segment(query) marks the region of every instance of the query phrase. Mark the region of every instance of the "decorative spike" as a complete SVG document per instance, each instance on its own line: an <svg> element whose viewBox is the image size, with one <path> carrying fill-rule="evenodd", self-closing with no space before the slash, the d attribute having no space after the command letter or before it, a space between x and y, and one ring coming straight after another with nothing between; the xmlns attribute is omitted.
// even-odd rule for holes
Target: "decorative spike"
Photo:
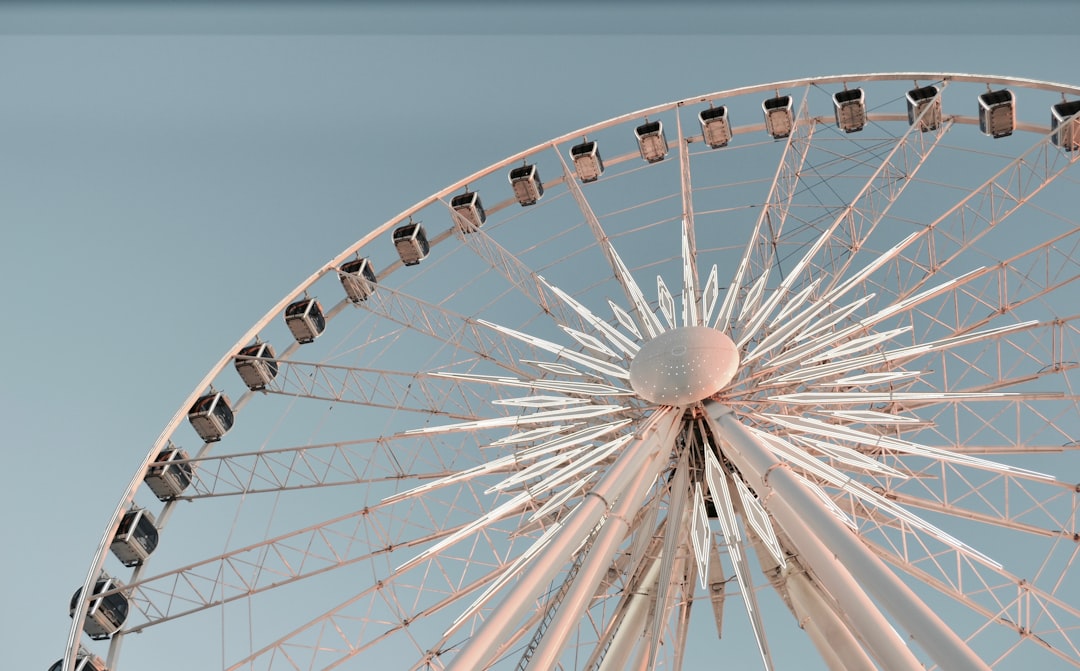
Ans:
<svg viewBox="0 0 1080 671"><path fill-rule="evenodd" d="M522 362L559 375L563 375L575 377L579 377L584 376L584 373L572 367L565 364L552 362L543 362L523 359Z"/></svg>
<svg viewBox="0 0 1080 671"><path fill-rule="evenodd" d="M768 514L740 478L732 478L740 499L746 519L751 527L780 567L786 567L787 563L769 519Z"/></svg>
<svg viewBox="0 0 1080 671"><path fill-rule="evenodd" d="M622 283L634 306L640 320L649 338L653 338L665 331L649 306L645 297L622 260L617 253L612 245L608 241L608 248L613 262L616 266L616 274Z"/></svg>
<svg viewBox="0 0 1080 671"><path fill-rule="evenodd" d="M711 535L708 519L707 510L701 483L694 482L693 507L691 518L691 539L695 558L697 565L697 573L702 589L708 589L707 581L709 565L709 552Z"/></svg>
<svg viewBox="0 0 1080 671"><path fill-rule="evenodd" d="M745 322L748 315L752 315L757 309L761 298L764 292L766 284L768 281L769 269L765 269L761 276L754 282L742 304L738 317L738 322ZM751 332L750 336L754 335Z"/></svg>
<svg viewBox="0 0 1080 671"><path fill-rule="evenodd" d="M523 380L511 377L464 373L434 372L432 376L508 387L579 394L597 397L632 395L631 390L604 384L573 381L551 380Z"/></svg>
<svg viewBox="0 0 1080 671"><path fill-rule="evenodd" d="M582 490L587 484L598 472L593 471L569 485L561 491L553 496L536 511L530 516L529 521L533 522L542 518L548 515L555 509L562 506L574 495Z"/></svg>
<svg viewBox="0 0 1080 671"><path fill-rule="evenodd" d="M563 407L588 403L588 399L575 398L560 396L528 396L509 399L497 399L490 402L494 405L499 405L520 407L537 408Z"/></svg>
<svg viewBox="0 0 1080 671"><path fill-rule="evenodd" d="M682 266L683 266L682 319L684 326L695 326L700 324L698 310L697 295L698 291L694 260L691 258L692 254L690 243L690 222L684 217L682 221L681 234Z"/></svg>
<svg viewBox="0 0 1080 671"><path fill-rule="evenodd" d="M588 323L601 332L615 347L631 358L638 351L639 347L608 324L571 296L557 287L549 283L542 277L538 276L541 282Z"/></svg>
<svg viewBox="0 0 1080 671"><path fill-rule="evenodd" d="M586 419L621 411L624 407L617 405L589 405L584 407L543 411L527 415L501 417L443 425L424 427L405 431L405 435L439 433L505 427L512 427L521 425L578 419Z"/></svg>
<svg viewBox="0 0 1080 671"><path fill-rule="evenodd" d="M829 416L854 422L865 423L876 425L892 425L899 424L918 423L923 421L915 417L887 413L871 410L823 410L819 413Z"/></svg>
<svg viewBox="0 0 1080 671"><path fill-rule="evenodd" d="M916 378L924 374L922 371L910 371L896 370L892 371L860 374L840 378L830 382L816 383L809 386L816 387L857 386L871 386L880 384L897 382Z"/></svg>
<svg viewBox="0 0 1080 671"><path fill-rule="evenodd" d="M480 324L504 334L543 349L609 376L628 380L629 375L626 370L610 363L574 351L562 346L537 337L483 320L476 320Z"/></svg>
<svg viewBox="0 0 1080 671"><path fill-rule="evenodd" d="M799 466L808 472L813 473L829 484L838 488L930 535L945 544L988 566L1000 569L1000 564L915 515L864 485L854 480L848 475L807 455L803 450L783 439L750 426L750 431L779 457Z"/></svg>
<svg viewBox="0 0 1080 671"><path fill-rule="evenodd" d="M805 305L811 295L817 288L821 282L821 278L817 278L811 282L790 300L785 305L770 322L770 326L774 326Z"/></svg>
<svg viewBox="0 0 1080 671"><path fill-rule="evenodd" d="M628 313L619 306L610 300L607 300L618 322L627 330L633 334L637 338L641 340L642 336L632 318Z"/></svg>
<svg viewBox="0 0 1080 671"><path fill-rule="evenodd" d="M706 465L706 480L710 490L728 549L743 598L743 602L749 616L759 650L766 668L772 669L771 655L768 650L764 627L751 578L751 571L743 549L729 489L727 483L728 475L721 466L711 448L705 447Z"/></svg>
<svg viewBox="0 0 1080 671"><path fill-rule="evenodd" d="M560 328L580 344L585 347L592 350L597 353L613 358L620 358L620 355L613 351L596 338L590 335L561 324Z"/></svg>
<svg viewBox="0 0 1080 671"><path fill-rule="evenodd" d="M723 630L723 610L726 593L726 583L718 549L715 542L711 542L711 536L709 552L710 557L708 581L707 587L717 629L718 638L722 638Z"/></svg>
<svg viewBox="0 0 1080 671"><path fill-rule="evenodd" d="M489 445L495 447L524 442L529 442L555 434L560 434L573 428L582 425L579 423L564 425L556 425L548 427L542 427L513 434L495 441Z"/></svg>
<svg viewBox="0 0 1080 671"><path fill-rule="evenodd" d="M704 288L702 296L702 301L704 314L702 316L701 325L709 325L719 295L718 278L718 268L715 263L712 267Z"/></svg>
<svg viewBox="0 0 1080 671"><path fill-rule="evenodd" d="M674 299L663 281L662 277L657 275L657 292L659 305L662 313L668 325L669 329L673 329L677 327L674 310Z"/></svg>
<svg viewBox="0 0 1080 671"><path fill-rule="evenodd" d="M538 455L581 444L581 443L598 438L628 425L633 420L623 419L596 425L586 426L582 429L568 434L564 434L547 442L522 450L517 453L518 458L523 459L531 458Z"/></svg>

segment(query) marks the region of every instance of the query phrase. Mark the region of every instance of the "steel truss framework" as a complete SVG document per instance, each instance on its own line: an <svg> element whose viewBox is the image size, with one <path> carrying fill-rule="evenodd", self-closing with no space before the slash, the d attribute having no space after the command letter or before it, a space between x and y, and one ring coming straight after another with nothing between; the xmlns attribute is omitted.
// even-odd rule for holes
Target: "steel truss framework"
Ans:
<svg viewBox="0 0 1080 671"><path fill-rule="evenodd" d="M81 645L99 649L110 670L165 663L152 652L199 635L211 656L177 659L177 668L280 669L403 667L414 669L679 669L722 655L733 664L807 668L807 653L829 670L1080 667L1080 487L1073 476L1079 463L1080 233L1077 157L1046 124L1050 104L1080 95L1080 88L1000 77L904 73L804 79L720 92L635 112L553 139L452 184L367 234L314 273L267 313L201 381L136 469L85 577L85 595L103 570L120 578L131 613L107 642L82 640L88 600L79 602L67 643L66 669ZM647 343L665 332L696 326L718 328L737 345L741 364L730 383L683 407L654 405L635 390L628 369ZM184 414L206 389L244 389L233 369L240 348L258 338L280 345L276 376L263 390L235 393L236 426L220 441L188 450L193 481L179 496L160 503L141 482L154 457L168 445L196 445ZM371 257L379 279L366 301L334 300L325 334L311 344L295 345L280 319L286 304L306 295L343 296L337 270L355 256ZM132 506L153 509L163 541L146 562L126 569L108 551L120 518ZM1013 135L995 140L979 133L975 97L989 89L1010 88L1019 100ZM391 230L411 219L426 222L432 253L417 267L403 267L389 242ZM520 208L506 183L506 172L524 161L550 177L539 204ZM832 93L857 87L865 89L867 125L853 134L836 128ZM605 151L604 174L594 183L580 183L569 149L586 137ZM697 113L722 104L733 122L729 147L709 149ZM762 99L791 95L791 133L769 138L760 119ZM670 155L652 163L641 161L633 129L662 120ZM942 121L924 132L934 108L903 114L911 83L938 86ZM477 229L450 202L467 187L485 198L487 221Z"/></svg>

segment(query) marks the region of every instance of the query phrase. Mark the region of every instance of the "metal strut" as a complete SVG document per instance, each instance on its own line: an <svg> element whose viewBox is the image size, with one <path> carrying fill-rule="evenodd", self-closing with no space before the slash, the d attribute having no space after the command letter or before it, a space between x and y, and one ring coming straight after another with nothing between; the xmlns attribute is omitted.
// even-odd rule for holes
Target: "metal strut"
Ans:
<svg viewBox="0 0 1080 671"><path fill-rule="evenodd" d="M581 549L576 555L572 564L568 570L565 579L549 602L548 606L532 637L516 667L516 671L525 671L529 664L552 620L574 581L587 554L603 524L603 519L594 528L587 538Z"/></svg>

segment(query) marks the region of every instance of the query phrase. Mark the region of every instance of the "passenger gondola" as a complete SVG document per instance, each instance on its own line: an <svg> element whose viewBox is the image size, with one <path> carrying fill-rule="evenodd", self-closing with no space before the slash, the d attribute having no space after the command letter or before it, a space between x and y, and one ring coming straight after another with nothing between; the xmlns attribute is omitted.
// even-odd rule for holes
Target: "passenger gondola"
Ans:
<svg viewBox="0 0 1080 671"><path fill-rule="evenodd" d="M247 387L254 391L265 389L276 377L279 371L279 367L273 349L269 343L256 342L241 349L234 361L235 368Z"/></svg>
<svg viewBox="0 0 1080 671"><path fill-rule="evenodd" d="M510 170L508 176L509 181L512 187L515 197L521 206L529 206L534 204L544 195L544 188L535 164L527 164Z"/></svg>
<svg viewBox="0 0 1080 671"><path fill-rule="evenodd" d="M791 96L785 95L764 100L762 104L766 130L774 139L782 139L788 137L792 131L794 123L793 114L793 101Z"/></svg>
<svg viewBox="0 0 1080 671"><path fill-rule="evenodd" d="M176 498L190 485L193 479L193 465L187 462L188 454L170 444L160 452L153 463L149 466L143 480L159 500L166 501Z"/></svg>
<svg viewBox="0 0 1080 671"><path fill-rule="evenodd" d="M339 270L339 278L349 300L354 303L358 303L367 300L374 292L378 281L371 262L369 258L357 258L342 264Z"/></svg>
<svg viewBox="0 0 1080 671"><path fill-rule="evenodd" d="M156 549L159 541L159 534L153 515L147 510L135 508L127 512L121 520L110 546L113 553L125 566L131 567L139 565Z"/></svg>
<svg viewBox="0 0 1080 671"><path fill-rule="evenodd" d="M942 119L941 102L938 88L932 85L909 90L906 96L909 125L917 126L919 131L926 132L935 130L941 125Z"/></svg>
<svg viewBox="0 0 1080 671"><path fill-rule="evenodd" d="M486 220L486 214L478 193L468 192L453 197L451 201L451 208L456 213L455 224L462 233L466 234L474 232L480 228Z"/></svg>
<svg viewBox="0 0 1080 671"><path fill-rule="evenodd" d="M978 96L980 131L996 139L1011 135L1015 128L1015 96L1009 89L1002 89L997 91L989 91Z"/></svg>
<svg viewBox="0 0 1080 671"><path fill-rule="evenodd" d="M88 605L84 626L84 631L94 640L108 639L120 629L127 617L129 610L129 599L120 592L113 593L106 596L97 596L123 586L121 582L103 573L97 581L93 590L93 597ZM69 616L74 617L80 603L82 587L79 587L70 600Z"/></svg>
<svg viewBox="0 0 1080 671"><path fill-rule="evenodd" d="M732 137L732 132L726 106L712 107L700 112L698 116L705 143L711 148L721 148L728 145Z"/></svg>
<svg viewBox="0 0 1080 671"><path fill-rule="evenodd" d="M650 163L658 162L664 159L668 151L668 146L662 123L658 121L647 122L635 128L635 132L641 157L646 161Z"/></svg>
<svg viewBox="0 0 1080 671"><path fill-rule="evenodd" d="M108 671L104 661L100 658L81 647L76 654L75 662L70 671ZM62 671L64 659L60 659L49 667L49 671Z"/></svg>
<svg viewBox="0 0 1080 671"><path fill-rule="evenodd" d="M322 308L318 301L312 298L305 298L292 303L285 308L284 317L287 325L297 342L301 344L311 343L325 330L326 322Z"/></svg>
<svg viewBox="0 0 1080 671"><path fill-rule="evenodd" d="M219 441L234 424L234 415L228 397L223 393L217 392L202 396L194 402L188 414L188 420L201 438L208 443Z"/></svg>
<svg viewBox="0 0 1080 671"><path fill-rule="evenodd" d="M866 123L866 114L865 95L862 88L846 89L836 92L833 96L835 118L837 126L846 133L852 133L862 130Z"/></svg>
<svg viewBox="0 0 1080 671"><path fill-rule="evenodd" d="M594 141L585 141L572 147L569 152L570 157L575 166L575 170L579 179L583 183L595 182L604 172L604 167L602 159L598 151L598 144Z"/></svg>
<svg viewBox="0 0 1080 671"><path fill-rule="evenodd" d="M403 264L407 266L417 265L429 254L430 247L425 230L420 222L411 222L395 229L392 236L395 247Z"/></svg>
<svg viewBox="0 0 1080 671"><path fill-rule="evenodd" d="M1051 137L1052 142L1066 151L1072 151L1080 149L1080 117L1076 116L1080 113L1080 100L1063 102L1053 105L1051 109L1051 128L1054 132Z"/></svg>

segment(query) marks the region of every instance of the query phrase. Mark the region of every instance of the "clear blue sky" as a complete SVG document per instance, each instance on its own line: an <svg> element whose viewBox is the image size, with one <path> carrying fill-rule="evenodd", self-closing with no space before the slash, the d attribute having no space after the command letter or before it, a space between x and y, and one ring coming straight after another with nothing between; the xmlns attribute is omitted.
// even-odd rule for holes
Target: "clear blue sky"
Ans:
<svg viewBox="0 0 1080 671"><path fill-rule="evenodd" d="M534 2L510 9L497 2L408 4L264 2L206 3L3 3L0 9L0 272L5 290L0 418L9 468L0 500L6 541L0 564L9 585L0 617L9 668L45 669L60 655L68 626L67 601L83 576L104 524L145 451L203 374L259 316L316 268L368 230L445 185L511 153L593 122L664 101L743 85L815 75L906 70L1000 74L1078 84L1075 34L1080 8L1076 3L969 2L611 3Z"/></svg>

